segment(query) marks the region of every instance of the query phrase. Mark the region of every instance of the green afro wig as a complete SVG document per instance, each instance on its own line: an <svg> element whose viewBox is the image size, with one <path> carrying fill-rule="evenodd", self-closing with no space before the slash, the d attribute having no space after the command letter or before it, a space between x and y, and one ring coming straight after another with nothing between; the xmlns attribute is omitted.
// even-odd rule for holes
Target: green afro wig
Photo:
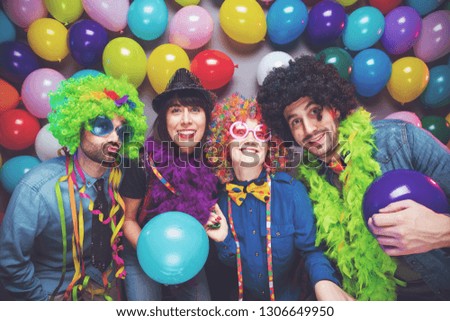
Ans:
<svg viewBox="0 0 450 321"><path fill-rule="evenodd" d="M70 78L62 82L56 91L50 94L50 104L53 111L47 116L50 124L49 129L62 146L66 146L72 155L80 145L81 129L91 130L89 121L103 115L111 119L117 116L123 117L134 130L134 134L129 142L122 145L121 153L127 153L130 158L138 158L139 147L143 145L147 128L147 122L144 112L144 103L139 99L137 90L123 79L119 80L106 75L88 76L74 79ZM137 145L138 148L130 148Z"/></svg>

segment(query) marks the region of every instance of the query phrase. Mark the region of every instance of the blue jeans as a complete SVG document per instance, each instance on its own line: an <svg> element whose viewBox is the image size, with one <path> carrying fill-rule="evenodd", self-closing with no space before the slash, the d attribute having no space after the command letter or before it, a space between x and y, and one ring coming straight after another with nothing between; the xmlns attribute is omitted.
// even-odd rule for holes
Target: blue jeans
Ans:
<svg viewBox="0 0 450 321"><path fill-rule="evenodd" d="M123 258L125 262L125 268L127 272L127 275L125 279L125 288L127 300L132 301L161 301L163 298L163 288L165 285L159 283L150 278L142 269L137 258L137 252L129 243L125 242L125 248L123 252ZM184 301L207 301L211 300L209 288L204 268L194 278L184 283L176 285L168 285L171 295L175 300Z"/></svg>

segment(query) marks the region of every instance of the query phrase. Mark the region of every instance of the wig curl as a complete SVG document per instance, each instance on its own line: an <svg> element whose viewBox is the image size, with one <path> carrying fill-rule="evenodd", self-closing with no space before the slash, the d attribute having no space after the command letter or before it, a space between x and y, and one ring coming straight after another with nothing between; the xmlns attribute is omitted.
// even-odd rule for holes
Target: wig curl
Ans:
<svg viewBox="0 0 450 321"><path fill-rule="evenodd" d="M260 123L265 124L262 118L261 110L255 99L247 99L238 94L234 94L215 105L216 106L212 112L209 132L205 146L206 156L216 175L223 184L234 180L234 173L232 167L229 144L233 139L229 131L232 124L237 121L245 122L248 119L254 119ZM264 165L268 173L271 174L278 170L283 170L286 166L288 150L280 138L273 134L269 142L268 151Z"/></svg>
<svg viewBox="0 0 450 321"><path fill-rule="evenodd" d="M80 139L83 129L90 130L89 121L101 115L112 119L117 116L122 116L133 129L134 133L130 140L122 145L121 152L126 154L131 158L138 157L139 149L143 144L147 127L147 122L144 113L144 104L139 98L137 90L123 79L119 80L105 75L98 75L67 79L61 83L57 90L50 94L50 104L53 111L47 116L50 124L49 129L62 146L67 147L72 155L80 145Z"/></svg>
<svg viewBox="0 0 450 321"><path fill-rule="evenodd" d="M259 90L256 99L261 106L263 118L269 127L284 140L294 140L290 131L289 126L283 115L284 109L289 105L303 97L310 97L317 104L323 107L333 107L339 110L342 119L346 117L350 110L358 108L359 104L356 98L354 86L349 82L341 77L334 66L325 63L322 58L320 61L313 56L302 56L290 61L288 66L275 68L268 74Z"/></svg>

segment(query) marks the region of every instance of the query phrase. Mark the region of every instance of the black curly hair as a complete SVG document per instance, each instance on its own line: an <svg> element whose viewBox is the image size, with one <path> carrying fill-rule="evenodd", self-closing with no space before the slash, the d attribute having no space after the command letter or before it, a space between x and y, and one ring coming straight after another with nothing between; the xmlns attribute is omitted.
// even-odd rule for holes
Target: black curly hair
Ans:
<svg viewBox="0 0 450 321"><path fill-rule="evenodd" d="M289 66L275 68L268 74L258 92L257 101L261 106L263 118L265 122L271 129L275 133L281 137L284 141L294 141L289 126L283 115L284 109L289 105L302 97L309 97L317 104L324 107L328 107L332 106L340 111L340 115L341 119L345 118L349 111L356 108L360 105L357 100L354 87L351 83L340 77L334 66L327 64L321 59L317 59L313 56L305 55L294 59L289 62Z"/></svg>

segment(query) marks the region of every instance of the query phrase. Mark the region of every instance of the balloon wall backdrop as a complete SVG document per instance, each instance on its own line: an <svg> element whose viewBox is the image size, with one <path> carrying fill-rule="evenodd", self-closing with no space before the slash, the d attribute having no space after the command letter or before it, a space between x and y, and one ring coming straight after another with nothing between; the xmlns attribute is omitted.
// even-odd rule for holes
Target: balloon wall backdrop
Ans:
<svg viewBox="0 0 450 321"><path fill-rule="evenodd" d="M150 126L156 117L150 106L153 96L162 92L176 69L182 67L187 68L197 75L204 86L213 91L221 99L237 91L247 97L254 96L271 68L287 65L291 59L304 54L312 54L335 67L340 75L354 84L360 101L373 115L374 119L391 118L403 120L424 128L434 135L437 140L447 146L450 135L448 120L450 101L450 12L448 2L441 0L265 0L66 0L0 0L0 152L4 162L22 155L33 156L43 161L56 155L59 145L46 129L47 115L50 110L48 93L56 88L62 79L103 73L117 77L124 76L136 87L147 107L146 112ZM0 191L0 197L9 197L3 187ZM18 173L22 170L18 167L11 172Z"/></svg>

